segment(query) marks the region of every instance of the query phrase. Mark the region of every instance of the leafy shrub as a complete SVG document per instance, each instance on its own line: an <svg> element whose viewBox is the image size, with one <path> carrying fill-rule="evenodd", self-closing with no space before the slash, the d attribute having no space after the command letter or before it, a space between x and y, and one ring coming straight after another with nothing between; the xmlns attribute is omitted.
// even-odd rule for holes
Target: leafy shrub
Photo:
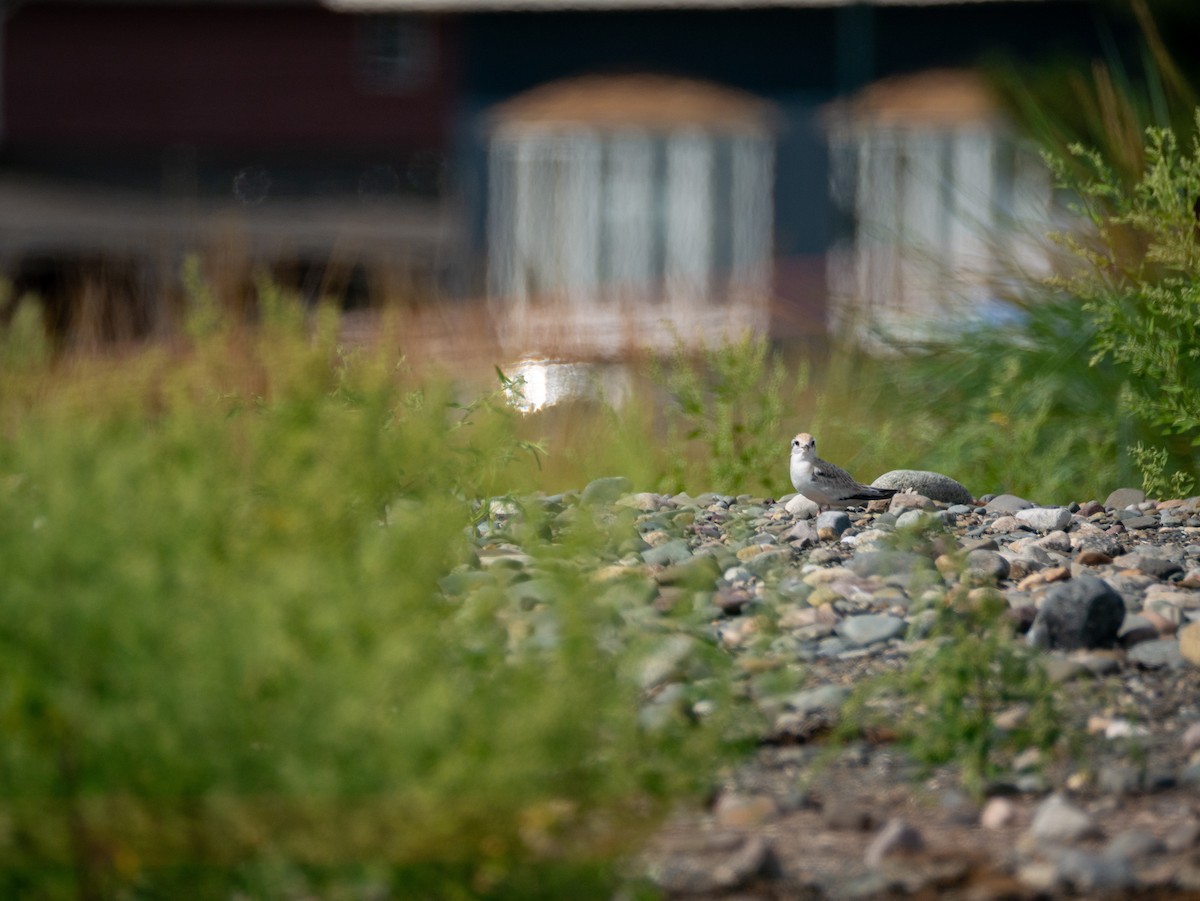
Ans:
<svg viewBox="0 0 1200 901"><path fill-rule="evenodd" d="M1179 470L1193 469L1197 459L1194 449L1200 442L1200 244L1197 240L1197 206L1200 202L1200 140L1193 135L1190 152L1182 151L1175 133L1160 127L1146 131L1146 164L1140 179L1128 189L1098 153L1073 144L1071 154L1085 169L1082 176L1060 159L1050 159L1060 184L1078 198L1072 207L1092 229L1088 234L1067 233L1058 236L1081 264L1076 270L1056 280L1057 286L1082 302L1094 329L1095 361L1107 360L1119 367L1125 379L1123 398L1129 412L1147 422L1157 432L1156 456L1139 455L1139 460L1152 465L1142 470L1160 488L1166 453ZM1187 476L1174 484L1186 487ZM1194 125L1200 130L1199 110Z"/></svg>
<svg viewBox="0 0 1200 901"><path fill-rule="evenodd" d="M448 385L414 380L396 356L342 353L324 313L312 326L277 297L264 305L255 330L208 325L189 351L152 350L124 360L63 361L3 382L0 394L0 662L0 896L30 898L297 896L610 896L616 881L613 861L673 796L698 789L720 758L715 730L683 718L652 734L638 726L637 642L613 640L614 611L597 602L593 582L568 565L556 569L544 615L553 623L552 640L513 651L485 594L469 601L443 595L437 580L474 557L471 499L498 494L531 459L516 437L515 414L494 395L460 407Z"/></svg>

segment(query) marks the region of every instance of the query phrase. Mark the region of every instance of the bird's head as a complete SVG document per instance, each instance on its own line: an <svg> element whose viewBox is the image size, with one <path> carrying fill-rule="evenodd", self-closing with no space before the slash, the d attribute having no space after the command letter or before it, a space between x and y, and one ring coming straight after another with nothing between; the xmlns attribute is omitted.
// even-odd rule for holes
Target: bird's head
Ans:
<svg viewBox="0 0 1200 901"><path fill-rule="evenodd" d="M793 457L800 457L801 459L808 460L814 459L816 454L816 442L814 437L808 433L799 433L792 439L791 446L791 453Z"/></svg>

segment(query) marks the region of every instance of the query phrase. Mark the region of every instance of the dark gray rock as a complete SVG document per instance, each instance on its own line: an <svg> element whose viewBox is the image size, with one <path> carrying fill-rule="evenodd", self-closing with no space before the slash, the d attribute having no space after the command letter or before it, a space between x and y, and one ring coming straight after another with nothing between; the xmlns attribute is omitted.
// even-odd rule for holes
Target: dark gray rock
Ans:
<svg viewBox="0 0 1200 901"><path fill-rule="evenodd" d="M693 556L686 540L682 539L674 539L665 543L642 552L643 561L651 565L660 565L679 564Z"/></svg>
<svg viewBox="0 0 1200 901"><path fill-rule="evenodd" d="M1180 563L1165 558L1153 556L1137 556L1132 565L1141 572L1159 579L1168 579L1173 575L1184 573L1184 568Z"/></svg>
<svg viewBox="0 0 1200 901"><path fill-rule="evenodd" d="M880 476L872 483L872 487L902 490L911 490L932 500L950 504L970 505L973 500L971 493L961 484L952 478L936 472L911 470L893 470Z"/></svg>
<svg viewBox="0 0 1200 901"><path fill-rule="evenodd" d="M1121 521L1127 530L1134 530L1155 529L1159 527L1159 522L1156 516L1149 515L1144 515L1126 519Z"/></svg>
<svg viewBox="0 0 1200 901"><path fill-rule="evenodd" d="M1122 544L1115 536L1103 533L1093 533L1082 537L1078 543L1078 551L1088 550L1111 557L1118 557L1122 552Z"/></svg>
<svg viewBox="0 0 1200 901"><path fill-rule="evenodd" d="M819 537L826 540L838 538L851 526L851 521L846 511L826 511L818 515L816 522L816 528Z"/></svg>
<svg viewBox="0 0 1200 901"><path fill-rule="evenodd" d="M582 504L604 504L611 503L620 497L630 493L633 487L632 483L628 478L621 476L596 478L584 488L580 498Z"/></svg>
<svg viewBox="0 0 1200 901"><path fill-rule="evenodd" d="M1062 844L1071 844L1098 834L1098 828L1090 815L1058 794L1054 794L1045 799L1036 810L1028 833L1034 840Z"/></svg>
<svg viewBox="0 0 1200 901"><path fill-rule="evenodd" d="M816 527L811 520L801 520L796 523L781 536L782 540L788 543L793 547L802 550L816 545L819 541Z"/></svg>
<svg viewBox="0 0 1200 901"><path fill-rule="evenodd" d="M1069 885L1079 892L1112 892L1133 887L1136 883L1136 877L1129 861L1125 857L1102 855L1079 850L1070 850L1059 859L1055 871L1056 881Z"/></svg>
<svg viewBox="0 0 1200 901"><path fill-rule="evenodd" d="M990 515L1014 514L1021 510L1031 508L1035 506L1032 502L1011 494L1002 494L988 501L985 507L985 512Z"/></svg>
<svg viewBox="0 0 1200 901"><path fill-rule="evenodd" d="M967 573L973 580L992 583L1002 580L1008 576L1010 569L1009 561L998 552L986 550L973 550L967 554Z"/></svg>
<svg viewBox="0 0 1200 901"><path fill-rule="evenodd" d="M1104 854L1108 857L1122 857L1131 861L1141 860L1165 853L1167 849L1163 841L1151 833L1138 829L1128 829L1115 836L1107 845Z"/></svg>
<svg viewBox="0 0 1200 901"><path fill-rule="evenodd" d="M1139 489L1127 488L1121 488L1112 492L1104 502L1104 507L1111 509L1122 509L1129 506L1139 504L1146 500L1145 493Z"/></svg>
<svg viewBox="0 0 1200 901"><path fill-rule="evenodd" d="M897 637L905 630L906 622L901 618L885 614L866 614L847 617L837 624L836 631L846 642L859 646L865 646Z"/></svg>
<svg viewBox="0 0 1200 901"><path fill-rule="evenodd" d="M1126 611L1124 602L1119 594L1103 580L1088 576L1082 576L1051 589L1047 594L1030 631L1031 642L1045 641L1048 648L1067 650L1082 648L1107 648L1115 646Z"/></svg>
<svg viewBox="0 0 1200 901"><path fill-rule="evenodd" d="M882 550L859 552L845 565L859 577L878 576L882 577L899 574L911 574L922 571L928 572L933 570L933 564L928 558L911 552Z"/></svg>

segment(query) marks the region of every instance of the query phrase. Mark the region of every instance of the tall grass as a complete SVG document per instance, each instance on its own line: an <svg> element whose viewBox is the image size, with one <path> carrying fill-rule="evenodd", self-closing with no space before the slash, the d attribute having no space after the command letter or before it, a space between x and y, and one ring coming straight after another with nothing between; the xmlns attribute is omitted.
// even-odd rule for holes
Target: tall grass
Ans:
<svg viewBox="0 0 1200 901"><path fill-rule="evenodd" d="M293 306L267 296L256 330L212 325L186 349L155 348L119 359L34 360L8 341L0 403L0 629L0 895L33 898L296 896L608 896L616 881L613 863L671 798L702 788L722 755L718 727L684 720L650 734L638 724L637 662L646 645L613 637L615 610L598 602L586 572L553 561L596 549L596 535L563 531L554 547L528 540L555 598L540 614L554 627L535 641L515 641L505 627L506 594L445 595L438 581L458 565L477 570L473 500L503 493L534 461L516 434L515 415L495 394L460 406L450 385L410 376L399 356L341 354L325 316L311 334Z"/></svg>

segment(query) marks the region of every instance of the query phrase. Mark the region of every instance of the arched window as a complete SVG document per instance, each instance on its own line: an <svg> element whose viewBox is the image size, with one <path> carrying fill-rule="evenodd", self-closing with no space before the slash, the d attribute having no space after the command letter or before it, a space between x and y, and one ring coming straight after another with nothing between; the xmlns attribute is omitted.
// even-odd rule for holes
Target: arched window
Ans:
<svg viewBox="0 0 1200 901"><path fill-rule="evenodd" d="M774 141L765 104L738 92L688 80L646 76L578 78L537 89L498 108L490 141L488 238L490 291L507 323L535 324L540 315L589 331L596 338L629 325L664 332L643 343L664 343L725 320L742 328L765 329L772 242Z"/></svg>
<svg viewBox="0 0 1200 901"><path fill-rule="evenodd" d="M1034 151L1021 142L1004 120L981 78L971 72L931 71L918 75L882 81L832 109L828 120L832 196L844 224L829 263L831 328L863 335L880 328L893 337L925 337L943 327L1003 315L1004 282L1018 270L1043 273L1048 263L1040 238L1049 222L1051 193L1047 172Z"/></svg>

